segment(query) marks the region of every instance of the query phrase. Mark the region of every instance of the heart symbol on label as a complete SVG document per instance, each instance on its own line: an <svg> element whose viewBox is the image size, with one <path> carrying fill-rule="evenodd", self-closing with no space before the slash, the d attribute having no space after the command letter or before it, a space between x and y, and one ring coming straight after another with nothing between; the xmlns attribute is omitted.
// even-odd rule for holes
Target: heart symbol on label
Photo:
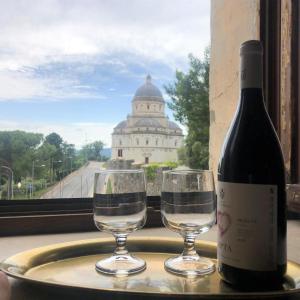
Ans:
<svg viewBox="0 0 300 300"><path fill-rule="evenodd" d="M217 216L217 221L220 235L223 236L227 231L231 225L231 218L229 214L225 212L218 211Z"/></svg>

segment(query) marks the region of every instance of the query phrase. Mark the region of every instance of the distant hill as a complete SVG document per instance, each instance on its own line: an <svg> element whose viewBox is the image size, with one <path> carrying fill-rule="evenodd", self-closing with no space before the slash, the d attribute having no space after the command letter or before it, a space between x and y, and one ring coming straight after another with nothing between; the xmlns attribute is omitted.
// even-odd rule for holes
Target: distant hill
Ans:
<svg viewBox="0 0 300 300"><path fill-rule="evenodd" d="M110 160L111 156L111 152L112 152L111 148L105 148L101 151L101 155L109 158Z"/></svg>

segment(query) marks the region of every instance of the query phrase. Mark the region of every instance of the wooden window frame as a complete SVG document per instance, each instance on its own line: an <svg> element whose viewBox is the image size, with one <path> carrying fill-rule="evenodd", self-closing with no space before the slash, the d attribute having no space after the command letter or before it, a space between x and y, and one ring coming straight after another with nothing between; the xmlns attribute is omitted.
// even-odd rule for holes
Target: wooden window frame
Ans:
<svg viewBox="0 0 300 300"><path fill-rule="evenodd" d="M296 184L300 182L300 19L300 4L298 0L292 0L292 17L292 27L291 50L291 58L292 62L291 67L291 108L292 112L291 123L292 128L291 145L291 183Z"/></svg>
<svg viewBox="0 0 300 300"><path fill-rule="evenodd" d="M264 46L264 88L267 101L266 103L269 114L280 139L283 151L285 165L287 173L287 199L289 211L300 213L300 107L300 19L300 5L299 0L260 0L260 36Z"/></svg>
<svg viewBox="0 0 300 300"><path fill-rule="evenodd" d="M292 0L280 0L276 1L268 0L261 0L260 5L260 37L264 47L264 89L267 108L271 119L281 142L284 156L285 165L287 172L287 182L290 184L294 165L292 162L292 136L294 131L292 125L293 114L292 103L292 87L294 86L292 80L292 74L290 60L292 56L292 38L294 34L291 29L292 23Z"/></svg>
<svg viewBox="0 0 300 300"><path fill-rule="evenodd" d="M263 43L264 55L264 64L263 68L264 72L263 77L263 85L266 104L270 117L278 134L280 133L280 77L281 49L280 45L281 35L281 24L280 20L281 14L281 1L261 0L260 3L260 39Z"/></svg>
<svg viewBox="0 0 300 300"><path fill-rule="evenodd" d="M0 236L22 235L31 234L42 234L57 233L76 232L93 231L97 230L94 224L93 217L93 198L63 198L61 199L47 199L25 200L0 200ZM160 211L160 196L147 196L147 213L148 217L145 227L158 227L162 226Z"/></svg>

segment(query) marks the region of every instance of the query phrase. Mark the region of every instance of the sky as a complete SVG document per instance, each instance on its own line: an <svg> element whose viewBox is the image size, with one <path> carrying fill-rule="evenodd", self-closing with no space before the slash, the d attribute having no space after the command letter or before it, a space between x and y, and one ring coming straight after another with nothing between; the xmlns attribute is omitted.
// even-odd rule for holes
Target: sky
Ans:
<svg viewBox="0 0 300 300"><path fill-rule="evenodd" d="M170 101L163 86L175 82L175 70L188 71L188 53L202 58L205 47L210 43L210 0L81 0L41 0L37 1L21 0L0 1L0 130L21 130L46 134L57 132L66 142L75 144L77 148L96 140L105 141L106 147L110 147L112 129L131 112L131 101L137 88L144 83L147 74L151 74L153 83L160 88L166 101ZM172 110L166 109L167 115L174 121Z"/></svg>

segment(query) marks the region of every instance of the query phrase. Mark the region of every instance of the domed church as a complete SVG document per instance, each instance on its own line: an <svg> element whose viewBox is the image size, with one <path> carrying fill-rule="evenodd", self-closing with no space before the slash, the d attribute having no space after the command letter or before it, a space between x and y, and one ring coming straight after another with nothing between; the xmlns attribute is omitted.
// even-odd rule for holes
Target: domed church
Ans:
<svg viewBox="0 0 300 300"><path fill-rule="evenodd" d="M137 163L143 163L147 164L153 162L178 161L177 153L177 149L183 145L183 134L181 128L175 123L169 120L165 113L165 103L161 91L152 83L150 74L148 75L144 84L137 89L132 101L132 113L126 117L128 119L121 122L114 128L112 135L112 159L118 159L133 160Z"/></svg>

